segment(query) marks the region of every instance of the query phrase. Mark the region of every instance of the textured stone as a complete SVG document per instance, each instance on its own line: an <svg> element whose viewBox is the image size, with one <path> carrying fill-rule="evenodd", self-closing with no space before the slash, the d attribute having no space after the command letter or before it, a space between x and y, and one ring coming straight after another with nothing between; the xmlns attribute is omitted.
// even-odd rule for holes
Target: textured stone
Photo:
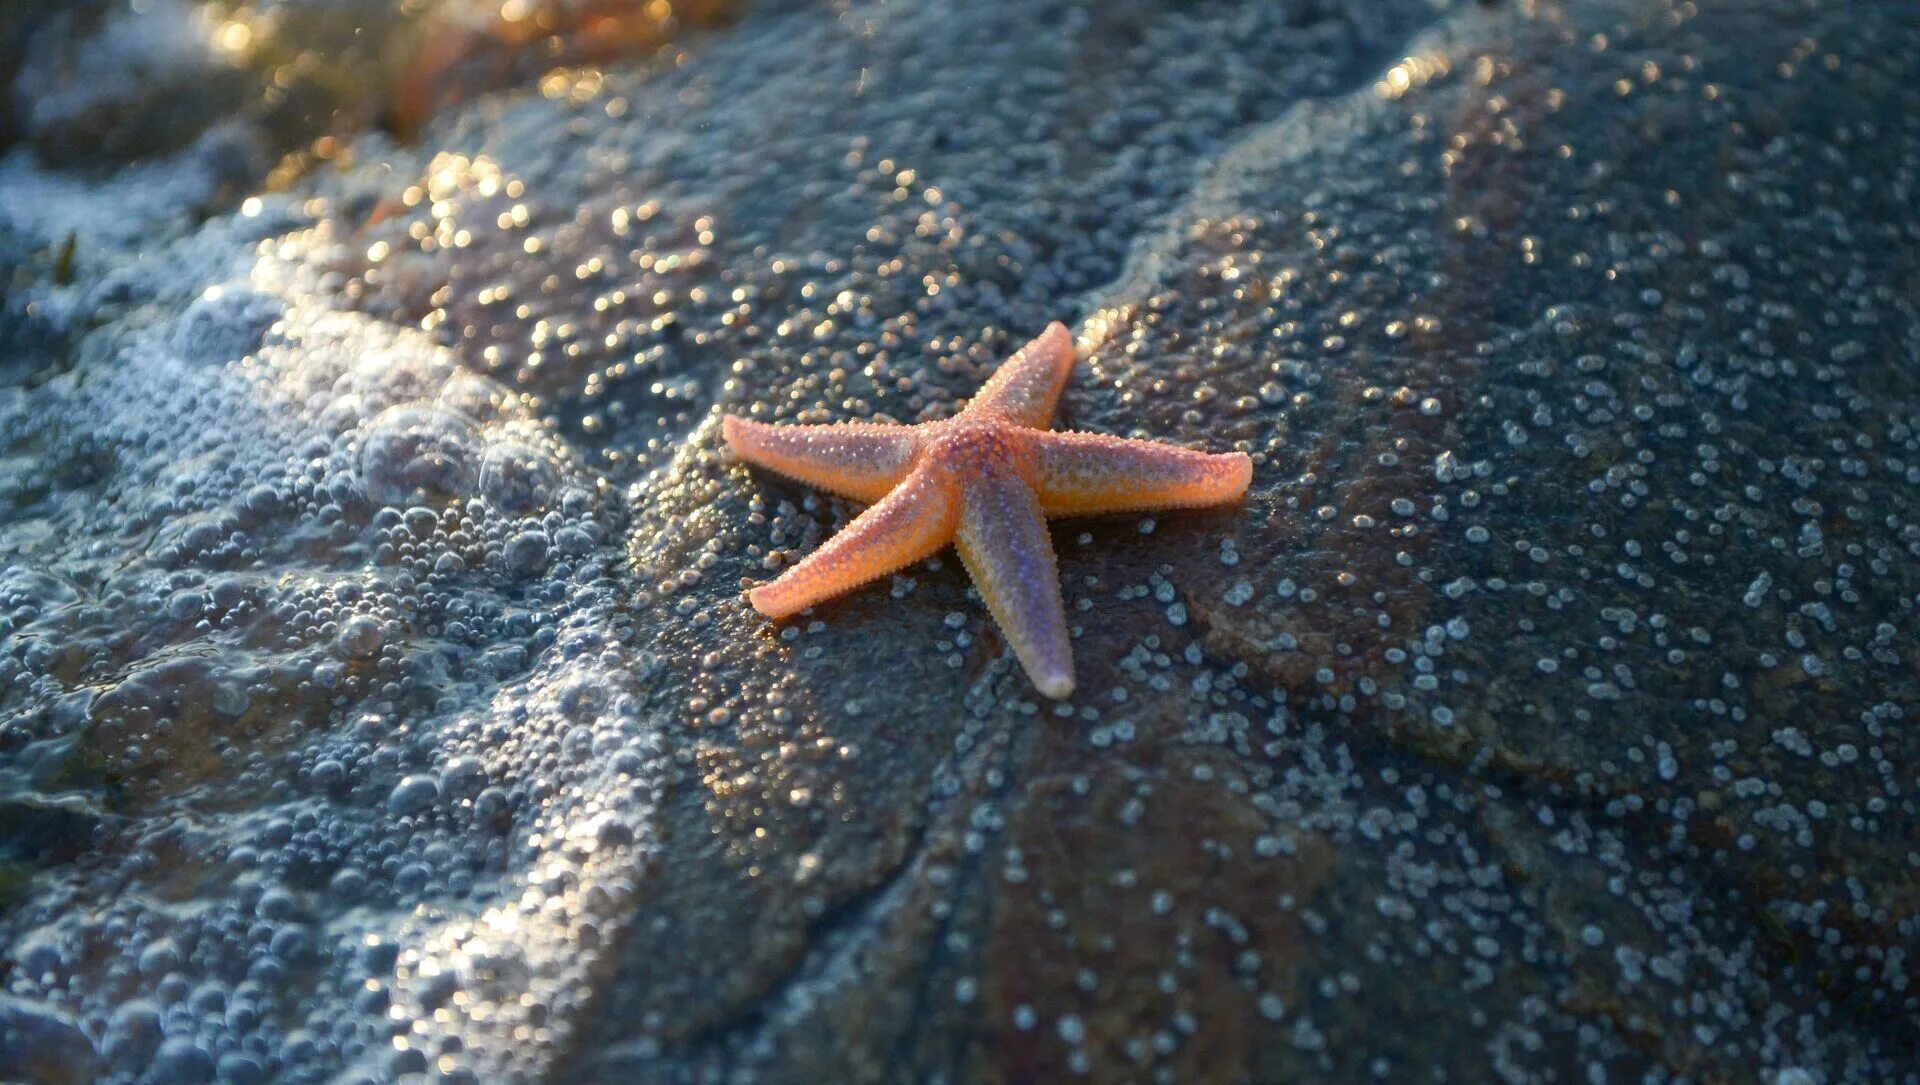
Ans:
<svg viewBox="0 0 1920 1085"><path fill-rule="evenodd" d="M436 1071L456 1080L818 1081L1175 1080L1916 1080L1915 658L1920 512L1914 185L1920 171L1919 30L1893 6L1574 0L1501 4L766 4L645 64L545 71L537 87L448 107L407 145L361 132L338 163L237 203L163 162L137 187L0 160L0 248L16 259L0 345L0 794L40 828L0 864L0 987L6 1011L65 1037L56 1079L153 1040L168 1074L315 1081ZM1060 424L1252 454L1254 489L1236 510L1062 523L1054 530L1080 688L1060 707L1036 699L948 556L773 626L742 599L857 510L741 467L721 450L718 418L752 404L779 422L948 417L1004 353L1057 317L1086 344ZM56 246L71 228L87 240L61 283Z"/></svg>

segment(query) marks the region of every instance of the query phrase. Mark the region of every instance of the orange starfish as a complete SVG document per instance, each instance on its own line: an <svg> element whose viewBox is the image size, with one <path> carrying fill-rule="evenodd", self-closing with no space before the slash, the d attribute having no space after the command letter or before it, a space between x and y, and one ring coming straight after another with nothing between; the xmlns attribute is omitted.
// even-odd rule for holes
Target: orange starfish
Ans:
<svg viewBox="0 0 1920 1085"><path fill-rule="evenodd" d="M777 620L955 545L996 622L1040 693L1062 699L1074 690L1072 658L1056 564L1045 519L1055 517L1213 505L1241 498L1251 479L1251 460L1245 453L1209 454L1166 444L1088 433L1048 431L1048 427L1076 354L1066 328L1056 321L1003 365L962 412L950 419L910 426L860 423L775 426L727 415L723 427L725 439L740 458L819 488L872 504L841 532L779 577L747 593L759 612Z"/></svg>

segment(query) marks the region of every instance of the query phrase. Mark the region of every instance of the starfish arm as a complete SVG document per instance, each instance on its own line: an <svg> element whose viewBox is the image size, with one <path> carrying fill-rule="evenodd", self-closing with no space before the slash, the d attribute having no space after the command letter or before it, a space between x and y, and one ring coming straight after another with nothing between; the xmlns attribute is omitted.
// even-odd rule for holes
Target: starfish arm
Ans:
<svg viewBox="0 0 1920 1085"><path fill-rule="evenodd" d="M1246 453L1210 454L1161 443L1088 433L1054 432L1033 435L1035 488L1045 514L1051 517L1208 506L1238 500L1250 484L1252 464Z"/></svg>
<svg viewBox="0 0 1920 1085"><path fill-rule="evenodd" d="M1034 428L1044 428L1049 424L1075 359L1075 349L1070 335L1064 325L1056 321L1002 364L966 408L969 413L999 413L1019 425Z"/></svg>
<svg viewBox="0 0 1920 1085"><path fill-rule="evenodd" d="M723 435L730 448L742 459L820 489L865 502L877 502L908 475L921 442L912 427L864 423L843 423L828 425L772 425L728 415L723 420Z"/></svg>
<svg viewBox="0 0 1920 1085"><path fill-rule="evenodd" d="M961 504L960 490L950 471L933 463L916 469L890 493L856 517L847 527L778 578L749 592L749 601L759 612L771 618L785 618L816 603L886 575L938 552L952 540Z"/></svg>
<svg viewBox="0 0 1920 1085"><path fill-rule="evenodd" d="M1072 659L1054 553L1042 510L1026 483L1017 474L996 472L965 483L965 498L954 543L993 617L1038 691L1053 699L1070 697L1074 687Z"/></svg>

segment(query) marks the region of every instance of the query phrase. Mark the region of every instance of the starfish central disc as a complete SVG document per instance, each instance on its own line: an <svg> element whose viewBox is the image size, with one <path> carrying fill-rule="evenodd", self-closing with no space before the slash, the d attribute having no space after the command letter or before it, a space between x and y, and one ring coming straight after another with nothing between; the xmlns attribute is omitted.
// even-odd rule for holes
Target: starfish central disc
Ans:
<svg viewBox="0 0 1920 1085"><path fill-rule="evenodd" d="M1067 328L1056 321L1002 365L961 413L951 419L911 426L863 423L775 426L727 415L723 435L739 458L821 489L870 504L846 528L783 574L747 593L752 606L769 618L780 619L954 546L1021 665L1042 695L1062 700L1074 689L1072 656L1047 518L1207 506L1238 500L1251 482L1251 460L1245 453L1209 454L1169 444L1047 429L1076 357Z"/></svg>

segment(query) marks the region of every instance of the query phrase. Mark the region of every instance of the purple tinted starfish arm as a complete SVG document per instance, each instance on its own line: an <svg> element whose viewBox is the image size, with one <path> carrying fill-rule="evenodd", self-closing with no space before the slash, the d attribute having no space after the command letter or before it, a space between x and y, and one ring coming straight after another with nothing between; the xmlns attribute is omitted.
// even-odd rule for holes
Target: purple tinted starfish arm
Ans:
<svg viewBox="0 0 1920 1085"><path fill-rule="evenodd" d="M1054 552L1041 508L1025 481L1009 470L968 481L955 540L957 550L994 619L1036 688L1047 697L1059 699L1069 696L1074 688L1073 666Z"/></svg>

